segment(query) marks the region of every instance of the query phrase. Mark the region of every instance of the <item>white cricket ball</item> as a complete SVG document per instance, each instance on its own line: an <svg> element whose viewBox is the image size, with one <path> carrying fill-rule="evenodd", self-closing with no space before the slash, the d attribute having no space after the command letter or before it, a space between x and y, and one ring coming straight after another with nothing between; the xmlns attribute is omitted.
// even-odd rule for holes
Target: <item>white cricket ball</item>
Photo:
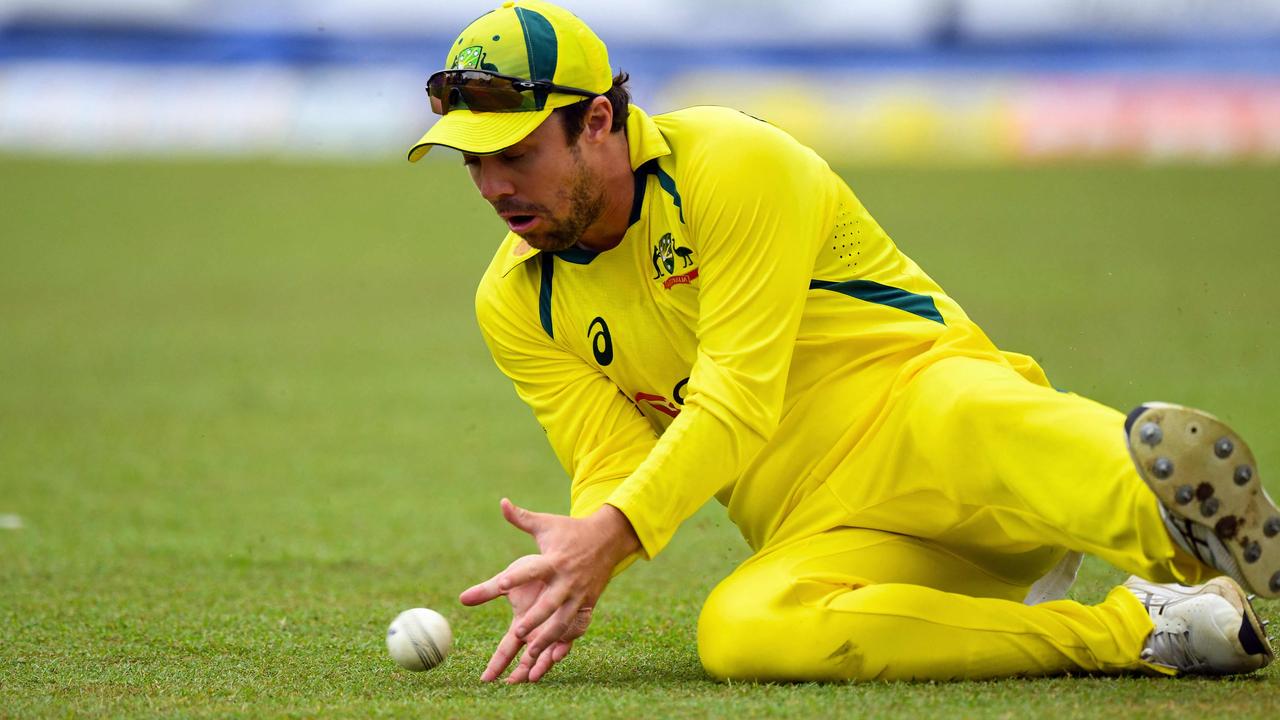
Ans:
<svg viewBox="0 0 1280 720"><path fill-rule="evenodd" d="M395 662L402 667L412 671L423 671L431 669L443 662L451 650L453 638L451 629L446 619L435 611L424 608L414 608L400 613L390 625L387 632L386 641L389 653Z"/></svg>

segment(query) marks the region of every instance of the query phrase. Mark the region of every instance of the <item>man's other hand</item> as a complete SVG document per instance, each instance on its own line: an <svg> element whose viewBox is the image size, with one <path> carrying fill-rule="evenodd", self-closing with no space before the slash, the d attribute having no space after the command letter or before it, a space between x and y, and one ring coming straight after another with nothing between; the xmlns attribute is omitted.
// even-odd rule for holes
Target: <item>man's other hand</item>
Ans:
<svg viewBox="0 0 1280 720"><path fill-rule="evenodd" d="M533 512L517 506L505 498L501 502L501 511L508 522L534 537L540 554L522 556L495 576L462 592L459 600L466 606L478 605L505 595L512 606L513 620L480 678L487 682L497 679L513 660L523 645L526 649L517 666L507 678L507 683L536 682L569 653L574 641L586 632L594 608L618 563L641 548L628 519L614 507L605 505L588 517L577 519L560 515Z"/></svg>

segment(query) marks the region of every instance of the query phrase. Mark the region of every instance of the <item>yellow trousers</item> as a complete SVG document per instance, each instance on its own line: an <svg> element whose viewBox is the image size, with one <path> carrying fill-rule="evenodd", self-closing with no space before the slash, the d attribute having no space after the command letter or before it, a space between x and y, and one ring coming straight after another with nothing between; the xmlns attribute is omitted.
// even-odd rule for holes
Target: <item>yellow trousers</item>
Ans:
<svg viewBox="0 0 1280 720"><path fill-rule="evenodd" d="M1153 625L1145 608L1127 589L1116 588L1096 607L1066 600L1024 605L1029 587L1071 550L1095 555L1126 571L1157 581L1200 582L1214 573L1177 549L1163 527L1155 497L1137 475L1125 444L1122 413L1030 380L1024 367L974 357L950 357L926 364L892 392L881 413L829 475L792 513L778 534L713 590L702 609L698 630L699 654L706 670L716 678L771 680L969 679L1071 672L1118 672L1148 668L1138 656Z"/></svg>

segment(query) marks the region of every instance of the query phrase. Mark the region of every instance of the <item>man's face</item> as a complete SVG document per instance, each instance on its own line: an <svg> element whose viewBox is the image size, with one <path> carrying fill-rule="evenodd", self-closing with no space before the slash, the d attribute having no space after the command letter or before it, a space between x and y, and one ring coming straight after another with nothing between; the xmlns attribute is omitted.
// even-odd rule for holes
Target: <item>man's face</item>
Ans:
<svg viewBox="0 0 1280 720"><path fill-rule="evenodd" d="M491 203L513 232L519 235L532 247L546 251L564 250L577 244L585 232L603 213L605 205L604 190L578 143L568 144L561 119L553 114L524 140L494 155L479 156L464 154L464 162L482 196Z"/></svg>

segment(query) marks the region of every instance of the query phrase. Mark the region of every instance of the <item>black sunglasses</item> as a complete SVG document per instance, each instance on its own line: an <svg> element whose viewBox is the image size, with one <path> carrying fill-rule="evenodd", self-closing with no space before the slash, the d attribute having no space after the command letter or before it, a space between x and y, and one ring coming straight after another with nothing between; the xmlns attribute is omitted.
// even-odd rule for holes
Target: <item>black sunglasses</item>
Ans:
<svg viewBox="0 0 1280 720"><path fill-rule="evenodd" d="M431 101L432 111L442 116L455 109L469 109L476 112L515 112L541 110L545 105L547 96L552 92L594 98L601 94L577 88L557 85L548 81L535 81L501 75L487 71L471 70L446 70L435 73L429 78L426 89Z"/></svg>

